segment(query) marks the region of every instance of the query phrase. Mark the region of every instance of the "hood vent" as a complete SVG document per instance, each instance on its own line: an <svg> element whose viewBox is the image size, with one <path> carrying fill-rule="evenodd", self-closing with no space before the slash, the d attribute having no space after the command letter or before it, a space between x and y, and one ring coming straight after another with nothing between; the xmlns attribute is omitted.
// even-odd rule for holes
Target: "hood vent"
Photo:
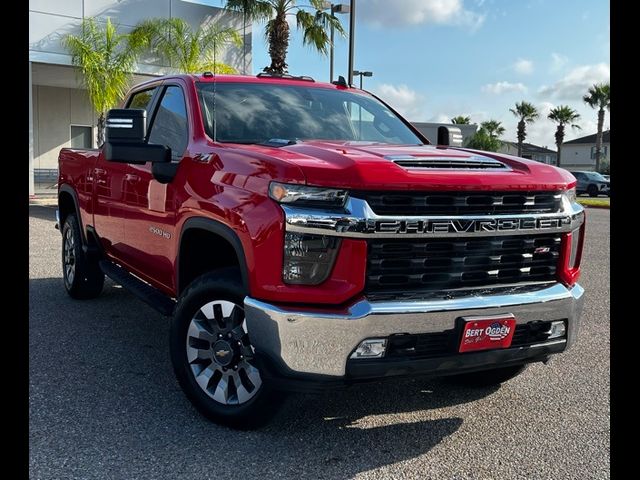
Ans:
<svg viewBox="0 0 640 480"><path fill-rule="evenodd" d="M410 155L392 155L383 157L406 169L435 169L458 170L508 170L508 167L500 161L484 156L476 155L469 157L417 157Z"/></svg>

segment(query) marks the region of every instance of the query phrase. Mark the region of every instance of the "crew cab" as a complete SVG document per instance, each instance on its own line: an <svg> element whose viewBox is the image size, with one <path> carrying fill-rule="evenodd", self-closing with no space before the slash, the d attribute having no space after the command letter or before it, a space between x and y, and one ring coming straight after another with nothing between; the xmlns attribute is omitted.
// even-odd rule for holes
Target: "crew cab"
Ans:
<svg viewBox="0 0 640 480"><path fill-rule="evenodd" d="M399 376L449 376L469 385L498 384L520 373L530 362L544 362L576 343L584 292L578 282L584 237L584 211L575 198L576 179L566 170L512 156L456 147L456 132L443 129L435 145L382 100L341 80L328 84L286 75L232 76L205 74L161 77L133 87L121 108L108 111L105 143L96 150L62 149L59 156L59 223L62 236L63 283L69 295L80 300L99 296L106 274L171 319L169 346L177 381L197 409L212 420L237 427L251 427L265 422L278 406L280 391L310 391Z"/></svg>

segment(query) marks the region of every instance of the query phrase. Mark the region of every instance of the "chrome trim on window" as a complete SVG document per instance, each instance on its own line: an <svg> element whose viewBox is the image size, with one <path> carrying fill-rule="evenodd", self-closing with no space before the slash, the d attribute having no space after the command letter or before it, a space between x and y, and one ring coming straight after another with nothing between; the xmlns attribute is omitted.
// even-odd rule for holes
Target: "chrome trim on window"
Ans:
<svg viewBox="0 0 640 480"><path fill-rule="evenodd" d="M480 215L440 216L387 216L375 214L366 201L356 198L350 197L343 211L333 212L282 205L286 219L285 231L292 232L353 238L426 238L495 236L569 232L579 227L584 221L584 208L578 204L563 201L561 210L556 213L530 214Z"/></svg>

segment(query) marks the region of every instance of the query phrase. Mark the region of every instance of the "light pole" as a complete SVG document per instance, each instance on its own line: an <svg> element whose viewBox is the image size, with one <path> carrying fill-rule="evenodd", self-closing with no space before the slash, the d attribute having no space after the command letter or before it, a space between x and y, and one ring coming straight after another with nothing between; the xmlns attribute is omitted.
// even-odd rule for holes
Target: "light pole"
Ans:
<svg viewBox="0 0 640 480"><path fill-rule="evenodd" d="M362 91L363 83L363 77L371 77L373 76L373 72L369 71L358 71L356 70L352 72L354 76L359 76L360 78L360 88Z"/></svg>
<svg viewBox="0 0 640 480"><path fill-rule="evenodd" d="M353 74L354 52L354 45L355 23L355 6L356 0L350 0L350 11L349 34L349 51L348 74L348 85L352 85L353 81Z"/></svg>
<svg viewBox="0 0 640 480"><path fill-rule="evenodd" d="M330 31L330 77L329 81L332 82L334 75L334 27L332 23ZM331 16L335 18L335 13L345 14L350 12L350 8L349 5L343 4L330 4L331 12Z"/></svg>

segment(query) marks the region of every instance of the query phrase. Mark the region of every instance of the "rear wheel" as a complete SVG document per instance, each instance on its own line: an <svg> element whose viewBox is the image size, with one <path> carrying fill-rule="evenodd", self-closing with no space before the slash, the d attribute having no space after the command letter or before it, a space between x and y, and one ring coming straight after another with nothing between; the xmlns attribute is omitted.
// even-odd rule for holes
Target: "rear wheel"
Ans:
<svg viewBox="0 0 640 480"><path fill-rule="evenodd" d="M63 279L65 287L69 295L76 299L88 299L97 297L101 293L104 283L104 274L100 269L97 261L86 256L82 248L82 239L79 225L75 214L69 214L66 218L62 230L62 259Z"/></svg>
<svg viewBox="0 0 640 480"><path fill-rule="evenodd" d="M247 331L243 307L244 293L238 269L223 269L202 276L195 280L180 297L171 326L171 357L175 374L184 392L197 409L206 417L216 422L237 428L254 428L266 423L275 412L279 403L267 380L262 377L254 359L254 350Z"/></svg>
<svg viewBox="0 0 640 480"><path fill-rule="evenodd" d="M474 387L486 387L498 385L515 377L522 373L525 369L527 365L517 365L513 366L500 368L452 376L447 378L450 382L462 385Z"/></svg>
<svg viewBox="0 0 640 480"><path fill-rule="evenodd" d="M588 193L590 197L597 197L599 192L597 186L592 184L588 186L587 193Z"/></svg>

